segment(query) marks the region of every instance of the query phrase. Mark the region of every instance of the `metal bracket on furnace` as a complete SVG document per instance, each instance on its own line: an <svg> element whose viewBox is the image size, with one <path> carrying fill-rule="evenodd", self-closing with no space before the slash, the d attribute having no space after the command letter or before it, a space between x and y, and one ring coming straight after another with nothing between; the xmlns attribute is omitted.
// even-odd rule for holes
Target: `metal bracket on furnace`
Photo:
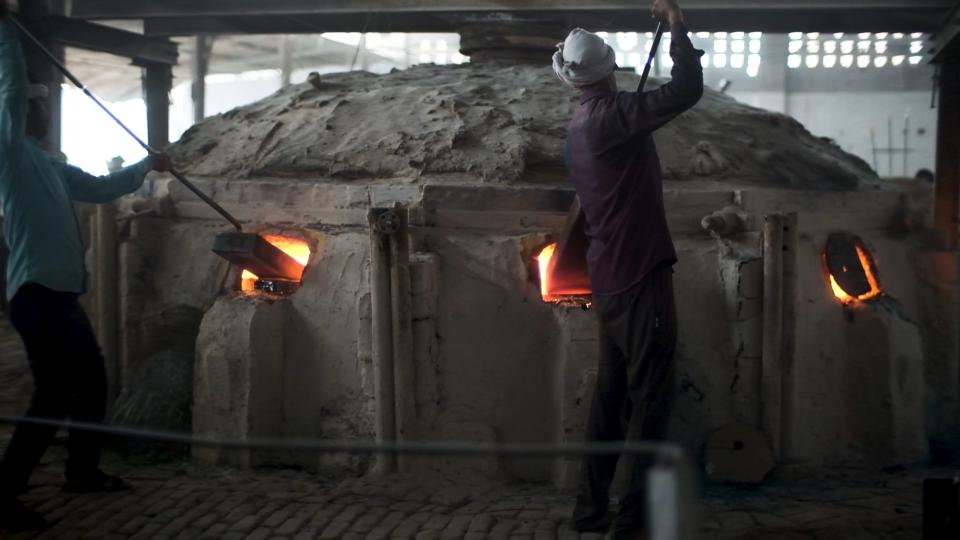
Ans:
<svg viewBox="0 0 960 540"><path fill-rule="evenodd" d="M385 210L376 217L376 221L374 225L376 232L383 235L390 236L397 234L400 229L400 218L395 210Z"/></svg>

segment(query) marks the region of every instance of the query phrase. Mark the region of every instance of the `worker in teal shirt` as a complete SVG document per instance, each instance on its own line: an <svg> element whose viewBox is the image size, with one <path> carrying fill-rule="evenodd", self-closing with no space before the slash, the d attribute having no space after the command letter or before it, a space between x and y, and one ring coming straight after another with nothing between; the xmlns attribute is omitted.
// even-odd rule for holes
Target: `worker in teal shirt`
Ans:
<svg viewBox="0 0 960 540"><path fill-rule="evenodd" d="M169 171L169 157L160 153L106 177L94 177L47 154L39 143L46 135L49 119L43 86L29 85L18 31L7 18L6 3L0 0L0 204L4 220L4 235L9 251L6 288L11 322L23 340L34 377L35 391L27 416L102 423L106 406L106 378L103 358L88 319L77 299L86 289L85 251L72 201L103 203L138 189L150 170ZM29 477L56 433L56 428L26 424L18 425L0 463L0 529L31 529L44 526L40 517L25 508L16 498L26 489ZM93 492L126 488L124 482L99 470L101 436L92 433L70 432L64 489L79 492Z"/></svg>

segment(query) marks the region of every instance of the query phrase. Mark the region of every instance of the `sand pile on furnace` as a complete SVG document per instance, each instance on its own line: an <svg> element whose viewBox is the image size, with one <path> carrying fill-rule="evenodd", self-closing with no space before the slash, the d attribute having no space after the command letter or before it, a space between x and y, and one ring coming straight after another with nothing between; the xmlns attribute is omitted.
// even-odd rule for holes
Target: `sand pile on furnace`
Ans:
<svg viewBox="0 0 960 540"><path fill-rule="evenodd" d="M578 96L557 82L550 68L486 63L455 66L424 65L382 76L357 72L326 76L318 89L306 83L286 88L265 99L208 119L189 130L171 152L191 175L218 177L274 177L348 181L396 180L415 181L437 180L470 183L566 183L563 160L565 127ZM709 89L699 105L656 133L667 180L711 180L810 189L856 189L860 182L877 179L867 163L847 153L830 141L815 137L793 118L747 106ZM621 88L636 88L638 76L621 75Z"/></svg>

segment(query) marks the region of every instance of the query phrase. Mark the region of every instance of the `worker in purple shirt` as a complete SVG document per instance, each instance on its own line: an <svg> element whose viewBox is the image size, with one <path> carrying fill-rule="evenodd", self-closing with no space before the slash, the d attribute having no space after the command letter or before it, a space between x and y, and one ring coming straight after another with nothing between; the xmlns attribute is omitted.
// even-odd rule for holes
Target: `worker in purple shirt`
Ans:
<svg viewBox="0 0 960 540"><path fill-rule="evenodd" d="M677 260L665 214L662 190L662 170L653 137L653 132L696 104L703 94L702 52L693 48L677 0L655 0L652 14L671 26L672 81L652 91L617 92L615 53L599 36L580 29L572 31L553 58L555 72L564 83L581 92L580 104L568 125L566 155L570 178L577 192L585 217L589 244L587 259L594 298L593 308L600 322L600 354L598 378L586 433L587 441L657 440L664 438L675 392L675 352L677 330L671 267ZM601 532L611 527L608 518L609 490L619 457L615 456L589 456L584 459L572 525L575 530ZM647 517L644 491L648 466L640 460L632 465L630 488L612 525L614 539L643 538Z"/></svg>

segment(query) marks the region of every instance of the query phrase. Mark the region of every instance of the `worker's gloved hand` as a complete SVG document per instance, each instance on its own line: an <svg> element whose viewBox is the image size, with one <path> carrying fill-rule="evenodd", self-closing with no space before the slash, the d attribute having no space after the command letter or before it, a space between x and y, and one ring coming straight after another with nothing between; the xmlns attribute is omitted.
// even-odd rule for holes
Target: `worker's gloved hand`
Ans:
<svg viewBox="0 0 960 540"><path fill-rule="evenodd" d="M168 154L164 152L159 152L155 153L151 153L152 167L153 170L159 172L169 172L173 167L172 160Z"/></svg>
<svg viewBox="0 0 960 540"><path fill-rule="evenodd" d="M653 17L669 23L671 26L678 23L683 23L683 15L678 0L654 0L652 11Z"/></svg>

